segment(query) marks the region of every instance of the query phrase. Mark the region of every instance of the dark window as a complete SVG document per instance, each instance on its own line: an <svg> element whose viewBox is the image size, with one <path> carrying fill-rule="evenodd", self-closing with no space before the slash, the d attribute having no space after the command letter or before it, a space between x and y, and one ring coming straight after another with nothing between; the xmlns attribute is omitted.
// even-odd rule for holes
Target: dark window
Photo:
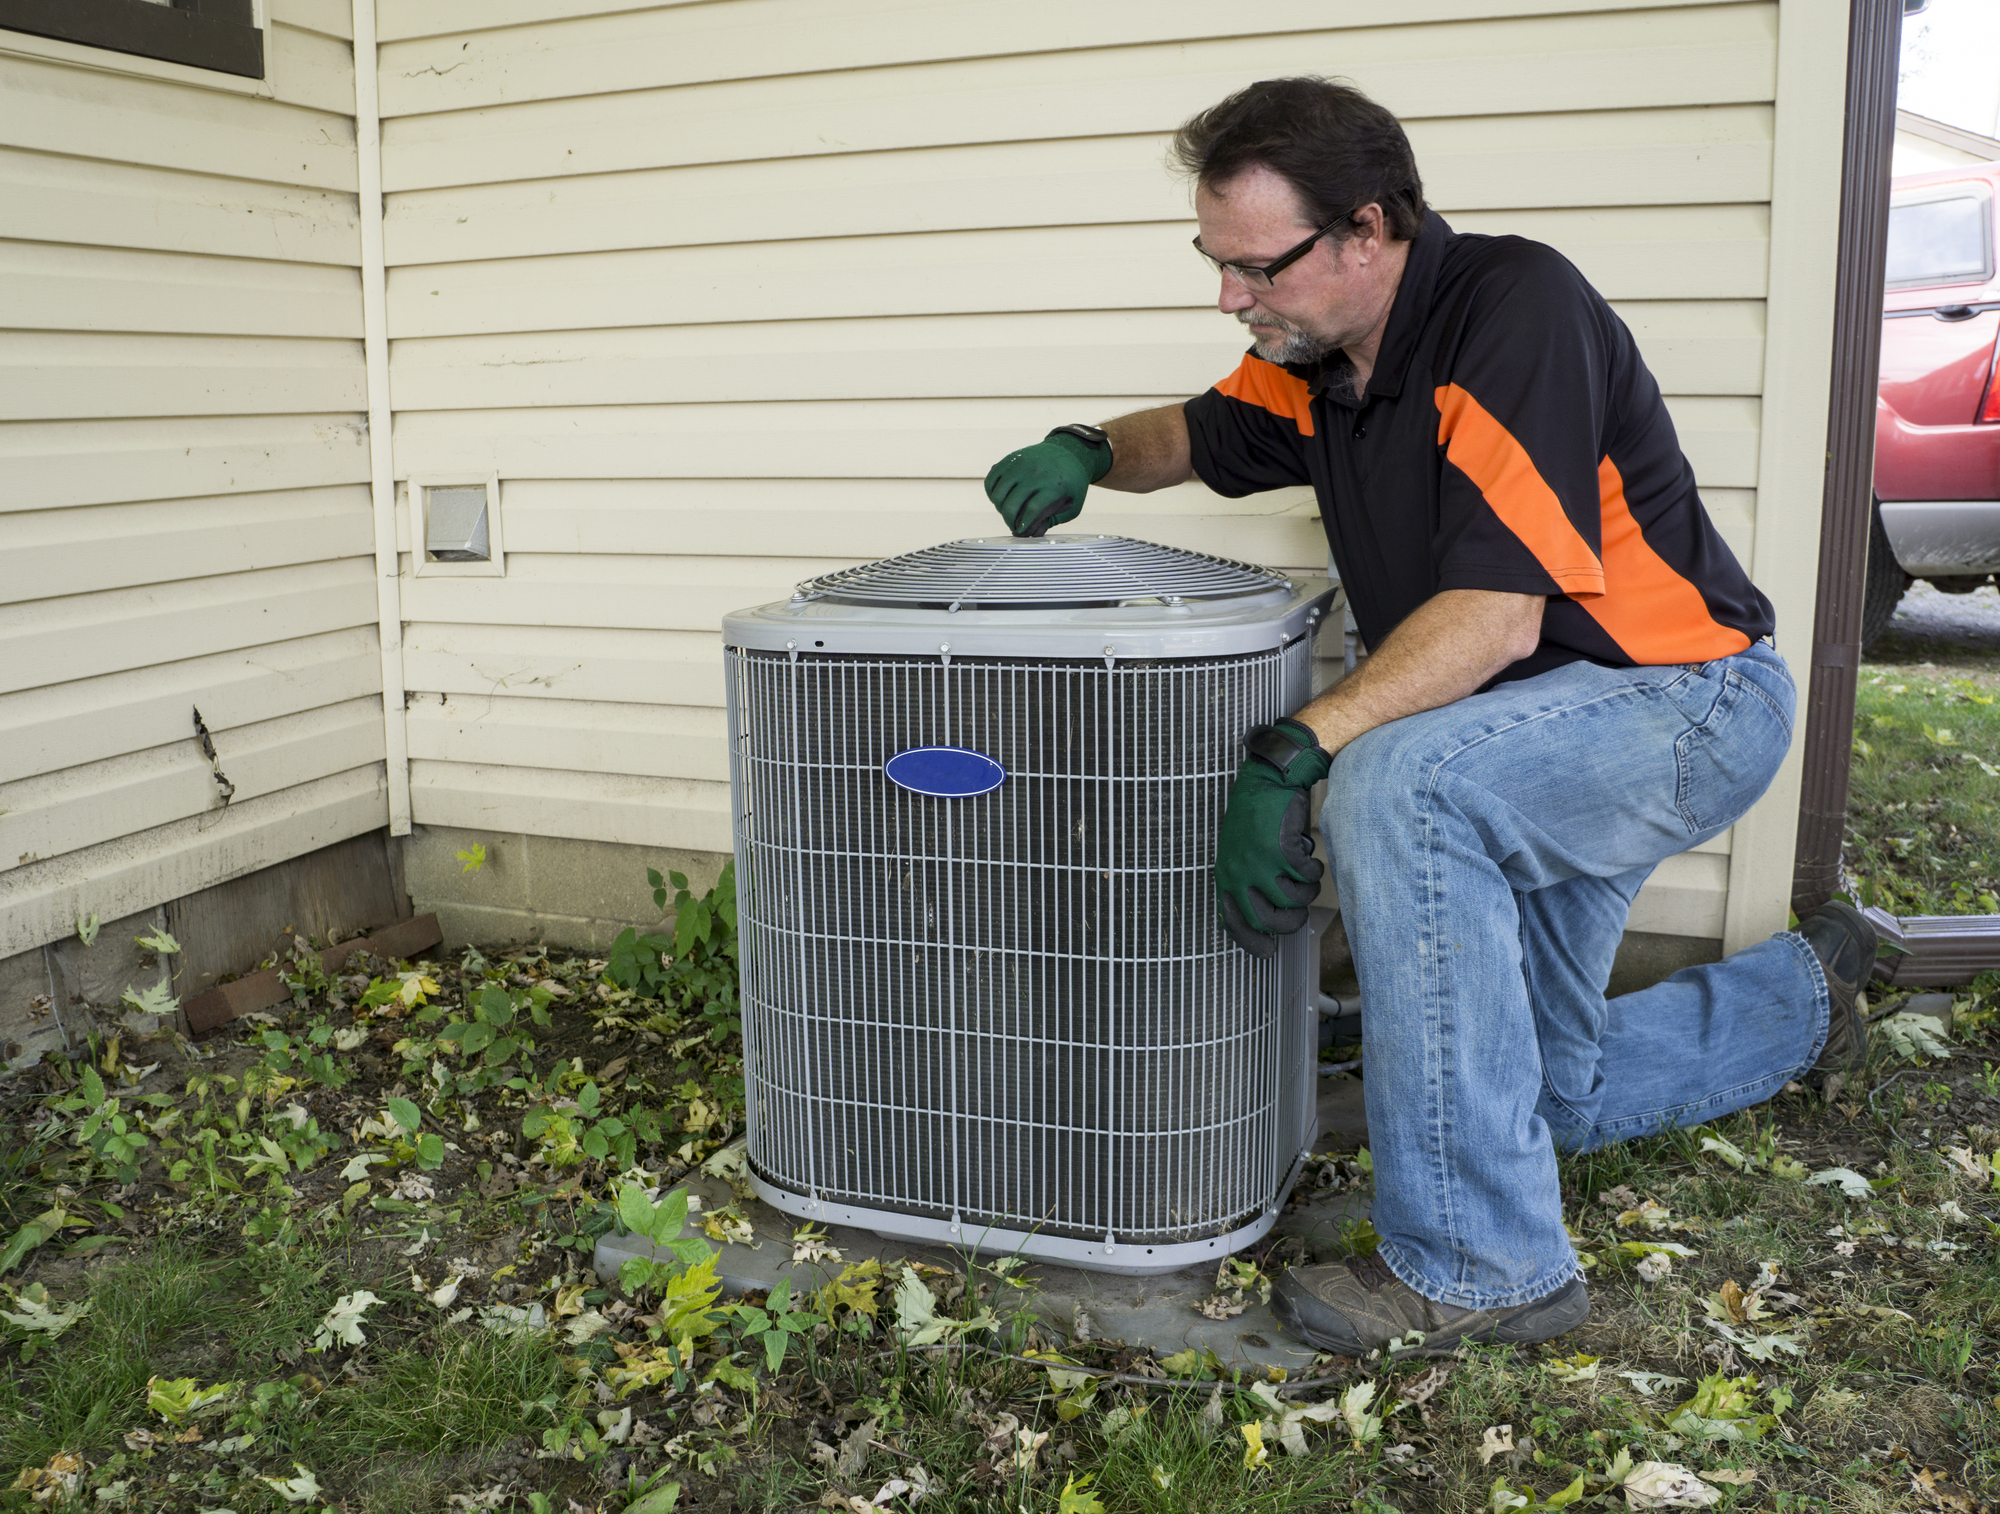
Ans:
<svg viewBox="0 0 2000 1514"><path fill-rule="evenodd" d="M1959 183L1896 197L1890 209L1885 280L1889 288L1983 282L1992 276L1991 230L1992 216L1990 197L1983 191Z"/></svg>
<svg viewBox="0 0 2000 1514"><path fill-rule="evenodd" d="M0 0L0 28L252 78L264 78L263 36L255 24L251 0L85 0Z"/></svg>

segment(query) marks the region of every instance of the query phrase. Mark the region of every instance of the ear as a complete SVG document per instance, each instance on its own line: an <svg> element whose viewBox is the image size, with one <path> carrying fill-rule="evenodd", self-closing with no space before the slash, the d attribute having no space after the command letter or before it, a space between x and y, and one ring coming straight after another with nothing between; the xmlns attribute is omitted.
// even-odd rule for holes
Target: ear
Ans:
<svg viewBox="0 0 2000 1514"><path fill-rule="evenodd" d="M1353 232L1348 240L1365 259L1373 259L1387 241L1386 216L1379 203L1371 202L1355 210L1352 218Z"/></svg>

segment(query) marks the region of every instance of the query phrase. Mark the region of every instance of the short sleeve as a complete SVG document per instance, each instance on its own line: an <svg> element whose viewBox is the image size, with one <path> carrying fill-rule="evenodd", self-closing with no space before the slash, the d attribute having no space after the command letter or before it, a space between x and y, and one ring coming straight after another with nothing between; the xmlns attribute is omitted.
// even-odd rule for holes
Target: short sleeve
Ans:
<svg viewBox="0 0 2000 1514"><path fill-rule="evenodd" d="M1438 532L1434 545L1439 589L1478 589L1587 599L1603 595L1600 470L1606 451L1611 353L1603 321L1613 318L1573 267L1549 249L1516 242L1470 293L1457 347L1439 368L1435 397L1443 455Z"/></svg>
<svg viewBox="0 0 2000 1514"><path fill-rule="evenodd" d="M1188 401L1184 407L1194 472L1215 493L1234 498L1257 492L1310 483L1304 442L1314 434L1310 395L1305 382L1280 367L1249 353L1235 371L1209 391Z"/></svg>

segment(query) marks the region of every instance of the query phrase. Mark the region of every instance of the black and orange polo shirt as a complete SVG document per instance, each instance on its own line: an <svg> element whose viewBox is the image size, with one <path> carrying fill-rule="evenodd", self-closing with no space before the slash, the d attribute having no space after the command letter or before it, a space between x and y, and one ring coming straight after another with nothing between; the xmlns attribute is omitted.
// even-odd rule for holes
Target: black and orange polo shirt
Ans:
<svg viewBox="0 0 2000 1514"><path fill-rule="evenodd" d="M1549 247L1519 237L1458 234L1431 212L1410 253L1365 398L1354 400L1347 357L1337 351L1313 366L1276 365L1249 354L1231 376L1185 405L1195 473L1224 496L1310 483L1362 640L1372 648L1422 602L1444 589L1475 589L1548 595L1540 647L1493 681L1524 678L1581 658L1611 666L1698 663L1740 652L1774 630L1773 611L1709 520L1663 399L1627 327L1573 265Z"/></svg>

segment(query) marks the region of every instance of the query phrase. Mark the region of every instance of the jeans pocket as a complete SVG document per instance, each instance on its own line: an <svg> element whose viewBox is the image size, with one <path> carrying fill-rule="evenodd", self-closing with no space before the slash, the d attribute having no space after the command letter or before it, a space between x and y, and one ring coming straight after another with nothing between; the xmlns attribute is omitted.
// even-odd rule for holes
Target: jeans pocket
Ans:
<svg viewBox="0 0 2000 1514"><path fill-rule="evenodd" d="M1677 774L1676 807L1691 837L1704 839L1733 823L1757 801L1769 786L1790 743L1790 725L1770 700L1733 668L1723 675L1723 689L1705 715L1678 738L1675 745Z"/></svg>

